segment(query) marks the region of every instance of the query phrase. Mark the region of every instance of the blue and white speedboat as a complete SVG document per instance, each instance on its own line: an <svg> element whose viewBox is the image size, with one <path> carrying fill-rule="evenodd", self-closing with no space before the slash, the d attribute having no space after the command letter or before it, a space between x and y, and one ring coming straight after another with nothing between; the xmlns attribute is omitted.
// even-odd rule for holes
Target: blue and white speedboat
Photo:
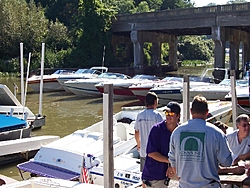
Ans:
<svg viewBox="0 0 250 188"><path fill-rule="evenodd" d="M68 89L73 93L78 96L82 97L82 96L101 97L102 97L102 93L95 87L95 85L101 82L106 82L113 80L126 80L132 77L129 76L124 74L118 73L105 72L107 73L103 73L95 78L89 79L81 79L71 80L67 81L64 83L67 88Z"/></svg>
<svg viewBox="0 0 250 188"><path fill-rule="evenodd" d="M0 114L7 115L9 115L12 110L12 116L20 119L24 119L25 113L27 116L27 121L32 127L33 128L41 128L44 124L45 126L45 116L42 116L36 115L27 107L22 105L19 101L6 85L2 84L0 84Z"/></svg>
<svg viewBox="0 0 250 188"><path fill-rule="evenodd" d="M32 127L28 125L27 121L24 119L22 119L15 117L7 115L4 115L0 114L0 141L12 140L22 138L26 138L30 136L30 134Z"/></svg>

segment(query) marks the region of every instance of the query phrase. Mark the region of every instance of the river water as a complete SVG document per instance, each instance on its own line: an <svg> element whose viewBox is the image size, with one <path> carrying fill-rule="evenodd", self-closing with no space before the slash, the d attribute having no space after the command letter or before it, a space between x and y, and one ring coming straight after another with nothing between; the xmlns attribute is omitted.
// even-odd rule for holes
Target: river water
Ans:
<svg viewBox="0 0 250 188"><path fill-rule="evenodd" d="M85 128L101 120L102 120L103 110L103 103L102 98L79 98L71 94L64 92L52 92L48 93L44 93L42 101L42 114L46 116L46 124L40 129L32 131L32 135L40 136L41 135L57 135L61 137L65 136L79 129ZM39 94L33 92L28 87L28 91L26 101L26 106L35 114L37 114L39 110ZM19 162L6 165L0 167L0 174L13 178L17 180L21 180L18 169L16 167L17 164L24 161L19 161ZM14 83L19 86L19 90L17 94L17 97L21 102L20 97L20 78L12 77L8 77L6 78L0 78L0 83L8 86L10 90L14 92ZM206 67L180 67L178 71L172 73L177 74L181 74L200 75ZM143 105L139 101L135 99L136 100L120 101L114 101L113 107L114 113L119 112L122 106L126 106Z"/></svg>

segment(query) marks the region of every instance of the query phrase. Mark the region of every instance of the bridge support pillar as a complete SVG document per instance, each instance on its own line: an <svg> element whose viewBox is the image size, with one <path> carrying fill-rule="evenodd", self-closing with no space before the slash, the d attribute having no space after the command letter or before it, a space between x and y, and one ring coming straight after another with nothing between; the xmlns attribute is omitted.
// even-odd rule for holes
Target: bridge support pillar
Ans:
<svg viewBox="0 0 250 188"><path fill-rule="evenodd" d="M129 40L127 43L126 41L126 50L127 58L129 62L133 62L133 42L132 44Z"/></svg>
<svg viewBox="0 0 250 188"><path fill-rule="evenodd" d="M170 35L169 42L169 66L172 67L177 70L177 46L178 40L176 35Z"/></svg>
<svg viewBox="0 0 250 188"><path fill-rule="evenodd" d="M230 41L229 45L230 44L229 56L230 62L230 70L238 70L239 68L239 42Z"/></svg>
<svg viewBox="0 0 250 188"><path fill-rule="evenodd" d="M225 68L225 40L222 39L225 38L224 29L216 26L217 27L212 27L212 38L215 44L214 53L215 60L214 65L215 68Z"/></svg>
<svg viewBox="0 0 250 188"><path fill-rule="evenodd" d="M250 43L248 42L243 42L242 57L243 55L242 62L242 66L243 68L246 62L250 62L250 52L249 54L250 48Z"/></svg>
<svg viewBox="0 0 250 188"><path fill-rule="evenodd" d="M250 35L249 33L245 33L242 44L242 68L244 68L246 63L246 62L250 62Z"/></svg>
<svg viewBox="0 0 250 188"><path fill-rule="evenodd" d="M240 37L240 32L236 30L231 30L231 33L229 39L229 45L230 49L229 51L229 55L230 63L229 61L230 70L235 70L236 72L236 78L239 79L239 73L240 75L239 66L239 49L240 41L241 35Z"/></svg>
<svg viewBox="0 0 250 188"><path fill-rule="evenodd" d="M138 31L134 30L130 32L131 41L133 42L134 52L134 67L139 68L137 69L142 69L143 67L143 46L141 41L141 37Z"/></svg>
<svg viewBox="0 0 250 188"><path fill-rule="evenodd" d="M160 64L161 66L161 42L157 41L159 42L153 42L152 45L152 53L153 65L159 66Z"/></svg>

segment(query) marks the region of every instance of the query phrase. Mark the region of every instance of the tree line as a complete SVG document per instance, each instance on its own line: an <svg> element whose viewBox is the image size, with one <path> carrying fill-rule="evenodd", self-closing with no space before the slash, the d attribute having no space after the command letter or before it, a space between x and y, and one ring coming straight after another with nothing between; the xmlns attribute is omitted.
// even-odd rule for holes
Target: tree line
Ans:
<svg viewBox="0 0 250 188"><path fill-rule="evenodd" d="M124 60L118 59L113 55L111 45L112 31L111 33L112 21L117 14L132 14L140 12L151 12L169 9L186 8L194 7L196 5L189 0L92 0L62 0L58 1L50 0L0 0L0 7L0 72L19 72L20 68L20 62L19 58L20 54L20 42L24 44L24 51L25 63L27 63L27 56L30 51L32 55L31 62L31 69L35 69L40 67L41 45L44 42L46 46L45 51L45 67L51 68L68 67L80 68L101 65L103 56L104 45L105 47L105 66L125 66L129 63ZM178 57L182 60L196 60L209 61L213 56L213 43L209 37L205 36L184 36L178 38ZM152 44L146 43L144 47L146 65L149 64L151 60L150 52ZM168 55L168 44L162 44L162 61L167 63ZM240 3L245 2L245 0L232 0L227 3Z"/></svg>

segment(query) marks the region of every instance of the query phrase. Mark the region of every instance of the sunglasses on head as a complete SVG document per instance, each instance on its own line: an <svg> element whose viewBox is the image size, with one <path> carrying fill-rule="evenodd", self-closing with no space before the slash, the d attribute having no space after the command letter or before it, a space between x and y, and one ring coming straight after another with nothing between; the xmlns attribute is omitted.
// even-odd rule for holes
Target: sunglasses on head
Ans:
<svg viewBox="0 0 250 188"><path fill-rule="evenodd" d="M174 116L175 113L173 112L169 112L165 111L165 115L168 116Z"/></svg>

